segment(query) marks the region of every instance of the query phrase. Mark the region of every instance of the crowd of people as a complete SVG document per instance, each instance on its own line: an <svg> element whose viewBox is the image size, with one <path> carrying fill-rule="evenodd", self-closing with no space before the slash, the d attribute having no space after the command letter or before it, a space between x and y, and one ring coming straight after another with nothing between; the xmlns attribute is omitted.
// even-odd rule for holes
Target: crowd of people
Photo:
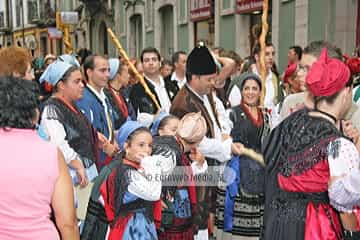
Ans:
<svg viewBox="0 0 360 240"><path fill-rule="evenodd" d="M144 48L139 59L109 58L82 48L78 53L55 56L50 54L33 59L27 49L16 47L0 48L0 138L3 166L0 170L0 239L87 239L91 240L144 239L184 240L231 239L250 240L327 239L360 239L360 80L360 56L344 56L341 49L325 41L315 41L305 47L293 46L289 48L287 68L280 75L275 62L275 46L268 42L265 47L265 70L260 67L260 44L253 47L251 56L242 59L237 53L219 48L209 49L201 41L189 54L183 51L174 52L171 60L163 59L158 50L152 47ZM264 80L260 75L262 69L267 74Z"/></svg>

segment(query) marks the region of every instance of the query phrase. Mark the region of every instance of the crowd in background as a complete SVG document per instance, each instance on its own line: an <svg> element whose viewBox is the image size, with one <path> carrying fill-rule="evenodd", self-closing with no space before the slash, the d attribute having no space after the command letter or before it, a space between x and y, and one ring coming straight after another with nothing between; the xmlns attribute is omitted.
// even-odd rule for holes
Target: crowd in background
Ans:
<svg viewBox="0 0 360 240"><path fill-rule="evenodd" d="M360 187L360 80L360 56L346 56L335 46L325 41L315 41L305 47L291 46L288 53L288 65L281 74L276 65L276 49L269 41L265 47L265 70L260 65L260 45L254 45L251 56L242 58L237 53L220 47L209 49L201 42L189 53L182 51L174 52L171 60L163 59L158 50L152 47L144 48L139 59L134 58L127 62L122 56L110 58L82 49L73 54L32 58L26 49L18 47L0 48L0 137L2 166L0 173L0 239L245 239L360 239ZM197 184L191 176L212 175L215 168L225 175L230 171L235 177L225 184ZM149 176L179 174L189 177L172 186ZM260 78L263 70L267 78Z"/></svg>

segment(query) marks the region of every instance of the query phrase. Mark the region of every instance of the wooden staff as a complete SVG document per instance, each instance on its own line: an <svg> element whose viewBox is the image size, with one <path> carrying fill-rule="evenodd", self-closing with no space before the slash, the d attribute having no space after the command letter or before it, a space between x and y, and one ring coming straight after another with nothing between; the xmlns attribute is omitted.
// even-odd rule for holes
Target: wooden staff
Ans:
<svg viewBox="0 0 360 240"><path fill-rule="evenodd" d="M127 54L123 48L119 41L111 29L112 28L107 28L107 31L118 50L120 54L125 61L127 63L131 70L135 75L135 76L143 87L144 87L146 93L152 100L155 104L157 108L158 112L161 108L154 94L151 92L144 79L143 76L141 76L135 67L131 62Z"/></svg>
<svg viewBox="0 0 360 240"><path fill-rule="evenodd" d="M247 148L244 147L242 150L243 155L244 155L254 160L263 166L265 166L265 163L262 155L258 153L251 149Z"/></svg>
<svg viewBox="0 0 360 240"><path fill-rule="evenodd" d="M263 5L262 24L262 29L260 37L260 44L261 48L260 57L260 66L262 85L262 90L260 100L260 105L264 107L264 102L266 91L266 81L267 71L265 63L265 55L266 41L266 37L268 30L268 25L267 21L268 15L268 0L263 0Z"/></svg>
<svg viewBox="0 0 360 240"><path fill-rule="evenodd" d="M70 26L67 24L66 23L63 27L64 37L63 36L63 41L65 48L65 53L67 54L71 54L73 51L73 49L70 36L69 30Z"/></svg>

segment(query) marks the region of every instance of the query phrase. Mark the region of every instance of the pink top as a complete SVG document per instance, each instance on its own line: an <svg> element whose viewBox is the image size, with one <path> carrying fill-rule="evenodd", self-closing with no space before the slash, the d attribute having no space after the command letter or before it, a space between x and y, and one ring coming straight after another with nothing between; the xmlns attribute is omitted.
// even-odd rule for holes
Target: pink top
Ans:
<svg viewBox="0 0 360 240"><path fill-rule="evenodd" d="M25 129L11 129L7 131L0 129L0 214L0 240L13 240L17 239L28 240L55 240L59 239L59 235L54 225L50 219L51 208L50 206L55 183L59 173L57 158L57 149L40 138L35 130Z"/></svg>

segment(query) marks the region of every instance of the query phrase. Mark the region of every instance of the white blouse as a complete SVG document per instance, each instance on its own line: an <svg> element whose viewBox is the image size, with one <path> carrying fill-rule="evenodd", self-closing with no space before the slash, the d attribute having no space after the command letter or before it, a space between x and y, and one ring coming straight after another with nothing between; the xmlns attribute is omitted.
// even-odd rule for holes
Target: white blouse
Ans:
<svg viewBox="0 0 360 240"><path fill-rule="evenodd" d="M153 155L144 158L139 165L143 168L136 170L130 170L130 183L128 187L128 191L133 194L142 199L150 201L155 201L160 199L162 185L160 176L163 174L169 174L173 170L176 165L176 163L173 158L167 158L161 155Z"/></svg>
<svg viewBox="0 0 360 240"><path fill-rule="evenodd" d="M337 210L344 212L351 212L355 206L360 206L360 157L359 152L354 144L349 140L345 138L338 138L330 143L328 147L328 159L331 177L338 177L335 181L331 183L328 190L330 202Z"/></svg>

